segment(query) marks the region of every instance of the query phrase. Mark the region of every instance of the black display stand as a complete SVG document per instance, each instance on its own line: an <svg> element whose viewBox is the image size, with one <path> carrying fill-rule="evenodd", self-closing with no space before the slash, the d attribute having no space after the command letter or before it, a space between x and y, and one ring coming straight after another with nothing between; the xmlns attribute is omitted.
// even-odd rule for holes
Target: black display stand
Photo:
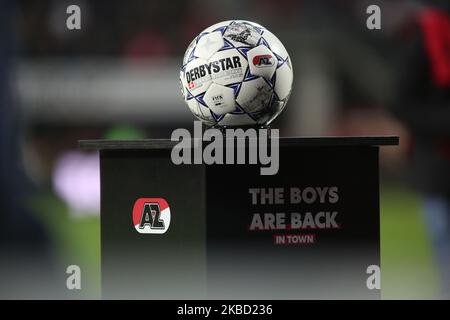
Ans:
<svg viewBox="0 0 450 320"><path fill-rule="evenodd" d="M380 298L380 291L367 289L367 267L380 264L379 167L379 145L398 145L399 137L320 137L316 138L280 138L280 161L278 174L270 176L260 175L260 165L174 165L170 156L175 142L168 140L147 140L125 141L96 140L80 141L81 148L100 150L101 178L101 210L102 290L103 298L173 299L220 298L274 299L309 298ZM132 218L133 206L138 198L164 198L169 205L171 214L170 226L164 234L143 234L136 231ZM256 188L265 194L263 202L252 203ZM300 217L302 224L292 224L293 216Z"/></svg>

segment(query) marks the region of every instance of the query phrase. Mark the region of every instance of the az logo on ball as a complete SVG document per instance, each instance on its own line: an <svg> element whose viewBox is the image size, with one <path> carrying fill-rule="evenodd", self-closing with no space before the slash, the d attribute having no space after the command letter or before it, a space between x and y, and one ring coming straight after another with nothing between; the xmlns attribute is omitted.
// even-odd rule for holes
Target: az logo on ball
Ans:
<svg viewBox="0 0 450 320"><path fill-rule="evenodd" d="M135 201L132 214L133 223L135 228L139 233L154 234L164 234L168 229L170 225L171 215L169 206L166 200L162 198L141 198Z"/></svg>
<svg viewBox="0 0 450 320"><path fill-rule="evenodd" d="M273 66L274 64L274 60L272 56L272 55L267 54L265 55L258 55L254 56L252 61L253 63L256 67L260 67Z"/></svg>

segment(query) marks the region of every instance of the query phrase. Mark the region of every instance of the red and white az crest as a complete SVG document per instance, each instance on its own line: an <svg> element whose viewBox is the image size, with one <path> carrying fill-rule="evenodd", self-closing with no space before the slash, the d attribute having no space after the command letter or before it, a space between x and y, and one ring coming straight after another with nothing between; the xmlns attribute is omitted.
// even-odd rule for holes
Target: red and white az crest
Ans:
<svg viewBox="0 0 450 320"><path fill-rule="evenodd" d="M170 225L171 215L169 206L166 200L162 198L139 198L134 204L132 217L135 228L139 233L157 234L161 234L165 233L168 229Z"/></svg>
<svg viewBox="0 0 450 320"><path fill-rule="evenodd" d="M252 61L254 66L259 68L264 67L273 66L275 62L274 63L274 58L269 54L265 54L261 55L257 55L253 57Z"/></svg>

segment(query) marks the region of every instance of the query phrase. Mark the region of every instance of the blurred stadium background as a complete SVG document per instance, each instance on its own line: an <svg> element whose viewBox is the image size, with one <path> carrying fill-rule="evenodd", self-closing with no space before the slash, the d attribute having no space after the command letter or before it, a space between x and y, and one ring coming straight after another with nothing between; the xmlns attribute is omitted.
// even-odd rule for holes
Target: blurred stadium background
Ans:
<svg viewBox="0 0 450 320"><path fill-rule="evenodd" d="M383 149L381 156L382 298L435 298L439 296L439 278L430 239L422 217L423 197L409 185L410 132L391 114L390 107L396 97L397 66L407 49L401 40L410 30L414 15L424 6L424 2L400 0L383 1L349 0L343 1L289 0L131 1L43 0L1 1L0 8L0 114L2 126L2 196L1 219L8 222L14 214L22 214L26 219L42 229L35 237L28 236L22 228L5 230L8 234L21 233L20 240L4 240L1 262L9 259L8 251L22 240L25 253L29 242L43 242L53 267L62 289L65 284L65 267L70 264L80 265L82 272L82 290L75 293L63 292L60 297L99 298L100 288L99 190L97 155L77 150L78 139L109 138L167 138L175 127L191 128L193 117L183 102L178 87L178 69L186 46L203 29L219 21L236 18L254 21L264 25L280 38L290 53L294 67L294 83L293 94L284 112L273 124L283 136L342 135L401 135L401 146ZM71 4L80 5L82 12L82 29L77 31L66 30L66 7ZM380 5L382 13L382 30L368 30L366 9L369 4ZM0 297L22 297L24 293L15 287L16 280L1 277ZM46 291L27 292L30 297L46 297Z"/></svg>

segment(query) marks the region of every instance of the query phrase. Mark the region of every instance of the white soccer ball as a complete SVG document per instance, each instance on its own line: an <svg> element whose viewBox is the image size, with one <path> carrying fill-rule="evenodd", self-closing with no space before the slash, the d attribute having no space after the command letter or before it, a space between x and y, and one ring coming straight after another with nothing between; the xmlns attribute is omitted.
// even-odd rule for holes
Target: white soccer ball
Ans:
<svg viewBox="0 0 450 320"><path fill-rule="evenodd" d="M239 20L232 20L218 23L202 31L190 44L185 53L180 73L180 84L183 97L185 101L194 115L209 125L228 126L267 125L279 115L285 106L291 93L293 74L291 60L285 48L275 35L261 25L249 21Z"/></svg>

